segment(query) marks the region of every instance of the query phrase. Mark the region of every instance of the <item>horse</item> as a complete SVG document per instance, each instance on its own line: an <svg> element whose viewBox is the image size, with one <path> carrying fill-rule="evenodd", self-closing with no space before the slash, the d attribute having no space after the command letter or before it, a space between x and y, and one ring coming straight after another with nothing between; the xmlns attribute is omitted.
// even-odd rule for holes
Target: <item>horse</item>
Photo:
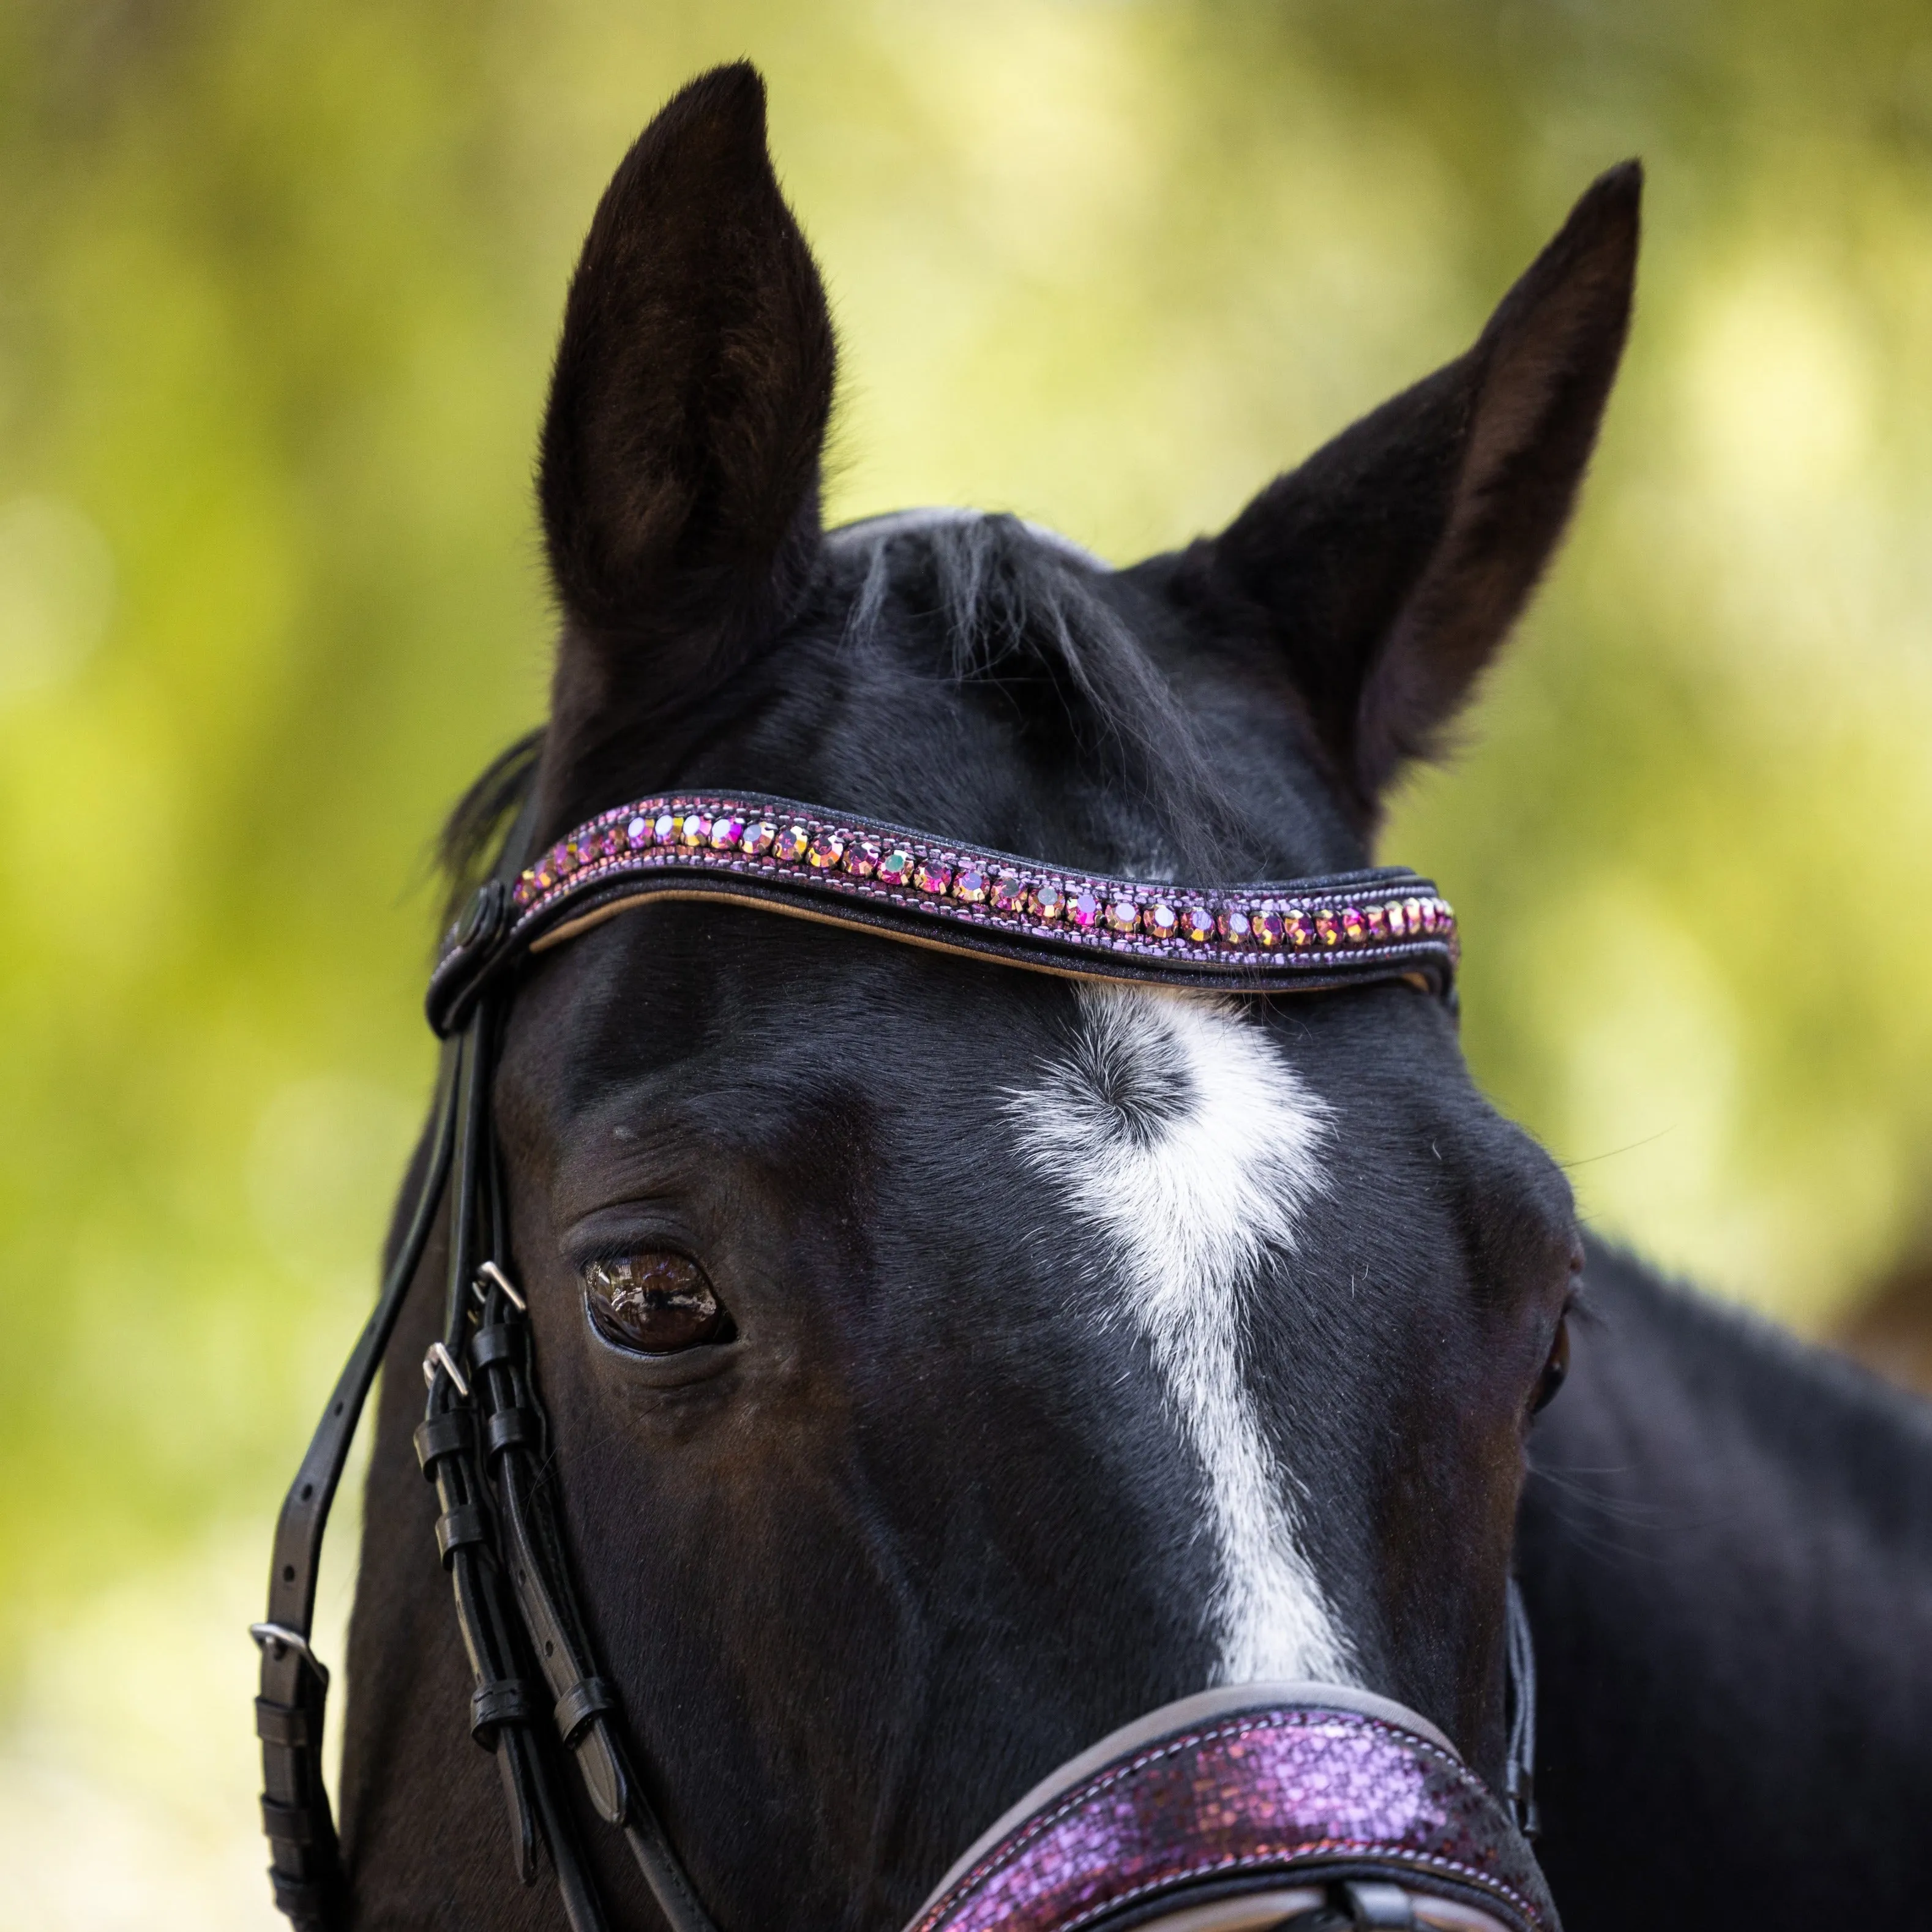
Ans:
<svg viewBox="0 0 1932 1932"><path fill-rule="evenodd" d="M1544 1874L1570 1928L1916 1922L1932 1892L1932 1430L1924 1407L1583 1234L1562 1172L1477 1090L1460 1052L1453 1002L1417 972L1247 995L1013 963L692 890L633 903L512 964L494 1060L448 1106L488 1108L501 1255L488 1319L525 1318L548 1419L538 1471L604 1685L570 1719L621 1706L644 1796L705 1915L726 1932L806 1924L876 1932L906 1922L967 1845L1044 1776L1147 1711L1262 1682L1324 1684L1364 1711L1392 1700L1484 1786L1505 1791L1528 1699ZM836 358L825 292L768 158L762 81L744 64L692 82L647 127L602 198L571 284L541 442L538 500L561 621L548 722L482 776L448 828L458 956L518 890L616 847L629 800L743 791L1145 887L1273 880L1364 879L1390 786L1438 746L1550 562L1577 496L1631 318L1642 175L1630 163L1597 180L1468 350L1268 485L1221 533L1121 569L1013 516L929 509L824 527L819 489ZM555 1886L511 1882L500 1772L470 1742L477 1624L449 1615L463 1504L414 1466L456 1452L437 1281L465 1273L453 1227L428 1221L454 1130L430 1130L389 1243L395 1282L350 1641L341 1838L347 1923L537 1930L562 1924ZM613 1926L680 1922L576 1792L546 1829L576 1832ZM1295 1924L1459 1923L1366 1886ZM262 1735L292 1750L313 1730L269 1698ZM1540 1668L1532 1694L1510 1600L1518 1586ZM269 1624L264 1654L286 1662L301 1632Z"/></svg>

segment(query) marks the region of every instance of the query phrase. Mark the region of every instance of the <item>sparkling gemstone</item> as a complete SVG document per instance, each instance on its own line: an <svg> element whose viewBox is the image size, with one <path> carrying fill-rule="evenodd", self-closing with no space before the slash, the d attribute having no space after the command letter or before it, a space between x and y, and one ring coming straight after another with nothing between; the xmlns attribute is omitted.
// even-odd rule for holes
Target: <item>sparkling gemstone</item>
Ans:
<svg viewBox="0 0 1932 1932"><path fill-rule="evenodd" d="M1239 909L1230 908L1220 914L1217 924L1221 939L1229 946L1244 946L1251 943L1251 922L1246 914Z"/></svg>
<svg viewBox="0 0 1932 1932"><path fill-rule="evenodd" d="M548 890L556 881L556 874L547 858L541 861L532 869L531 874L539 890Z"/></svg>
<svg viewBox="0 0 1932 1932"><path fill-rule="evenodd" d="M1134 933L1138 928L1140 921L1139 909L1130 901L1115 900L1107 906L1106 916L1107 926L1116 933L1124 934Z"/></svg>
<svg viewBox="0 0 1932 1932"><path fill-rule="evenodd" d="M770 821L761 821L747 827L741 838L740 850L748 856L760 856L772 850L778 836L778 827Z"/></svg>
<svg viewBox="0 0 1932 1932"><path fill-rule="evenodd" d="M1251 921L1251 929L1254 941L1262 948L1271 950L1279 948L1283 943L1286 928L1282 916L1275 910L1265 910L1254 915Z"/></svg>
<svg viewBox="0 0 1932 1932"><path fill-rule="evenodd" d="M632 849L640 849L650 843L651 830L650 822L642 817L634 817L630 819L625 831L628 843Z"/></svg>
<svg viewBox="0 0 1932 1932"><path fill-rule="evenodd" d="M782 861L795 863L805 856L810 842L810 836L803 826L794 824L778 832L774 842L772 856Z"/></svg>
<svg viewBox="0 0 1932 1932"><path fill-rule="evenodd" d="M1035 915L1043 920L1052 921L1058 919L1066 909L1066 896L1061 888L1048 881L1034 888L1030 896L1030 907Z"/></svg>
<svg viewBox="0 0 1932 1932"><path fill-rule="evenodd" d="M913 873L913 882L920 890L929 895L938 896L944 894L951 884L952 874L950 868L935 861L924 861L917 865Z"/></svg>
<svg viewBox="0 0 1932 1932"><path fill-rule="evenodd" d="M1072 897L1068 906L1068 917L1072 924L1082 929L1090 929L1098 925L1102 915L1102 902L1098 896L1090 891L1084 890Z"/></svg>
<svg viewBox="0 0 1932 1932"><path fill-rule="evenodd" d="M881 860L881 847L878 842L867 838L851 842L847 847L843 861L844 871L853 875L861 878L870 878L878 871Z"/></svg>
<svg viewBox="0 0 1932 1932"><path fill-rule="evenodd" d="M881 882L894 886L904 886L913 875L914 863L911 854L902 850L887 853L878 862L875 875Z"/></svg>
<svg viewBox="0 0 1932 1932"><path fill-rule="evenodd" d="M685 847L694 848L705 844L710 838L712 821L708 814L700 812L687 814L682 820L680 840Z"/></svg>
<svg viewBox="0 0 1932 1932"><path fill-rule="evenodd" d="M512 897L514 903L520 908L526 907L536 897L537 887L535 878L531 873L526 872L519 877L513 889Z"/></svg>
<svg viewBox="0 0 1932 1932"><path fill-rule="evenodd" d="M806 854L807 862L812 869L823 871L837 868L844 852L844 841L835 833L822 832L811 839Z"/></svg>
<svg viewBox="0 0 1932 1932"><path fill-rule="evenodd" d="M1390 934L1400 938L1404 934L1406 924L1404 908L1400 902L1390 902L1383 909Z"/></svg>
<svg viewBox="0 0 1932 1932"><path fill-rule="evenodd" d="M1352 905L1344 908L1340 916L1344 936L1347 943L1352 945L1359 945L1365 942L1367 937L1367 927L1360 909Z"/></svg>
<svg viewBox="0 0 1932 1932"><path fill-rule="evenodd" d="M1178 931L1179 922L1178 916L1172 908L1163 903L1157 903L1146 910L1142 916L1144 930L1154 937L1164 939L1173 938Z"/></svg>
<svg viewBox="0 0 1932 1932"><path fill-rule="evenodd" d="M670 844L676 838L680 823L678 817L665 812L657 818L652 828L653 841L658 844Z"/></svg>
<svg viewBox="0 0 1932 1932"><path fill-rule="evenodd" d="M549 864L554 873L560 877L566 874L574 868L575 862L574 854L568 844L560 844L553 848L549 857Z"/></svg>
<svg viewBox="0 0 1932 1932"><path fill-rule="evenodd" d="M1211 944L1216 935L1216 927L1214 914L1205 907L1193 906L1183 908L1180 914L1180 929L1182 937L1194 944Z"/></svg>
<svg viewBox="0 0 1932 1932"><path fill-rule="evenodd" d="M1010 869L999 872L992 881L988 899L993 909L1001 913L1016 913L1024 910L1027 892L1027 884L1022 875Z"/></svg>
<svg viewBox="0 0 1932 1932"><path fill-rule="evenodd" d="M983 869L968 864L961 867L954 878L952 890L954 898L965 902L976 904L983 903L988 896L988 876Z"/></svg>
<svg viewBox="0 0 1932 1932"><path fill-rule="evenodd" d="M1306 949L1312 944L1315 935L1313 926L1308 916L1300 910L1292 910L1284 915L1284 925L1286 938L1292 946L1297 949Z"/></svg>
<svg viewBox="0 0 1932 1932"><path fill-rule="evenodd" d="M1420 900L1410 898L1403 903L1407 929L1412 935L1424 931L1423 909Z"/></svg>
<svg viewBox="0 0 1932 1932"><path fill-rule="evenodd" d="M714 821L710 842L713 850L728 852L737 848L745 831L743 820L732 816L720 815Z"/></svg>
<svg viewBox="0 0 1932 1932"><path fill-rule="evenodd" d="M1437 930L1441 921L1439 902L1431 899L1422 902L1422 921L1424 931L1431 932Z"/></svg>
<svg viewBox="0 0 1932 1932"><path fill-rule="evenodd" d="M1334 947L1340 940L1340 929L1334 914L1328 909L1317 910L1314 916L1315 931L1320 942L1324 947Z"/></svg>
<svg viewBox="0 0 1932 1932"><path fill-rule="evenodd" d="M1388 927L1384 910L1380 906L1371 905L1364 909L1364 915L1370 938L1377 940L1388 937Z"/></svg>

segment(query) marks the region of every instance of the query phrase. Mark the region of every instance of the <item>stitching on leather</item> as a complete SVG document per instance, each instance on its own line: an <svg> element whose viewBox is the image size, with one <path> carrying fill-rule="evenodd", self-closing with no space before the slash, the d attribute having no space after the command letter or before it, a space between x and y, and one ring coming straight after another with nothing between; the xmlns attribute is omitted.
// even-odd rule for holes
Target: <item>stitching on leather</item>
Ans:
<svg viewBox="0 0 1932 1932"><path fill-rule="evenodd" d="M1004 1867L1048 1829L1129 1775L1179 1753L1264 1731L1340 1724L1343 1729L1366 1729L1396 1740L1450 1769L1461 1780L1471 1776L1460 1762L1426 1739L1363 1714L1322 1710L1305 1712L1272 1712L1228 1720L1204 1730L1178 1733L1110 1767L1070 1791L1053 1810L1036 1817L958 1880L921 1920L914 1932L929 1932L969 1892ZM1504 1882L1450 1859L1430 1854L1377 1847L1373 1841L1324 1840L1304 1848L1311 1854L1328 1845L1361 1852L1379 1850L1382 1856L1455 1874L1477 1882L1519 1906L1536 1924L1542 1922L1534 1906ZM1066 1923L1060 1932L1074 1932L1074 1928L1156 1887L1174 1882L1171 1876L1149 1881ZM1245 1854L1199 1870L1210 1871L1274 1862L1280 1854Z"/></svg>

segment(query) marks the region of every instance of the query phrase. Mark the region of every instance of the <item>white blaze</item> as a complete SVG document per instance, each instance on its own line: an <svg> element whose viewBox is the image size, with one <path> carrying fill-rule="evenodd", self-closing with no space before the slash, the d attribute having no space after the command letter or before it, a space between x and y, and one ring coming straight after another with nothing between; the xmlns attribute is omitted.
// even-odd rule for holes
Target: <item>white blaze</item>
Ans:
<svg viewBox="0 0 1932 1932"><path fill-rule="evenodd" d="M1072 1052L1011 1101L1024 1154L1105 1239L1127 1316L1144 1336L1174 1412L1204 1472L1206 1510L1217 1550L1219 1580L1211 1612L1223 1684L1267 1678L1356 1682L1354 1664L1298 1540L1291 1483L1265 1438L1242 1369L1250 1301L1262 1272L1294 1247L1300 1206L1322 1184L1317 1154L1328 1132L1327 1110L1237 1004L1196 995L1082 985L1079 1036Z"/></svg>

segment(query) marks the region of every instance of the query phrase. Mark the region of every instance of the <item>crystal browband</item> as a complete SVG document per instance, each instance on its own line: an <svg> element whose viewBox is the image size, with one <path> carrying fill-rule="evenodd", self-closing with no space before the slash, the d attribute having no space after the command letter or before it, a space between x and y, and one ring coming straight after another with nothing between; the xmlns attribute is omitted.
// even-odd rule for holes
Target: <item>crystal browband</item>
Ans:
<svg viewBox="0 0 1932 1932"><path fill-rule="evenodd" d="M1454 914L1428 881L1402 868L1374 869L1281 883L1197 887L1108 878L917 833L890 824L752 793L680 793L650 797L599 814L562 838L524 869L494 908L478 904L446 944L431 987L431 1016L446 1026L476 983L504 956L550 945L648 897L740 898L806 918L890 932L896 938L1083 977L1149 980L1258 992L1406 976L1446 995L1459 952Z"/></svg>

